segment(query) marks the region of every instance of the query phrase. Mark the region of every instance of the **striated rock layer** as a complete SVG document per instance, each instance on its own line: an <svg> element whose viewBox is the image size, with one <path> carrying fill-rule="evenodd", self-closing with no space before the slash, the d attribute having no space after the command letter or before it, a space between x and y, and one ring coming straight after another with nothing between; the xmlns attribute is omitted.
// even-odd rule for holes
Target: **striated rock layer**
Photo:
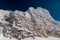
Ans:
<svg viewBox="0 0 60 40"><path fill-rule="evenodd" d="M48 36L54 34L53 33L59 36L60 36L60 22L56 21L51 17L49 12L47 12L49 11L40 7L36 8L36 9L32 7L31 7L26 11L24 12L16 10L16 11L0 10L0 33L4 33L3 34L4 37L15 38L19 40L21 40L21 39L30 37L35 38L35 36L40 37L50 37ZM51 33L52 33L53 34L51 34Z"/></svg>

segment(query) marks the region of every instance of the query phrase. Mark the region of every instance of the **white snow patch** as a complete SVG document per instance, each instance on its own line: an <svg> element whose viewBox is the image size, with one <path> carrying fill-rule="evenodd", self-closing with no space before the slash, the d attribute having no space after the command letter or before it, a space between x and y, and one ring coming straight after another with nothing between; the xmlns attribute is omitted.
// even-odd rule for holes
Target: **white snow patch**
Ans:
<svg viewBox="0 0 60 40"><path fill-rule="evenodd" d="M31 37L23 39L21 40L60 40L60 38L53 37L49 36L51 37L45 38L35 37L35 39L34 39Z"/></svg>
<svg viewBox="0 0 60 40"><path fill-rule="evenodd" d="M5 38L1 32L0 35L0 40L18 40L14 38L11 39L6 37Z"/></svg>

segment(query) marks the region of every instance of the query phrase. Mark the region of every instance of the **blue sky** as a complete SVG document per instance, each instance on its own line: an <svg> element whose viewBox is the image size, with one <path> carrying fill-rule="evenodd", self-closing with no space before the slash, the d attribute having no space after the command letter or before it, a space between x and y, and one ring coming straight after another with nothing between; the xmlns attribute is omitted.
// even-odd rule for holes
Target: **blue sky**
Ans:
<svg viewBox="0 0 60 40"><path fill-rule="evenodd" d="M30 6L31 8L31 6L36 8L37 7L42 7L47 9L51 12L50 13L54 19L60 21L60 0L0 0L0 9L9 10L17 10L26 11Z"/></svg>

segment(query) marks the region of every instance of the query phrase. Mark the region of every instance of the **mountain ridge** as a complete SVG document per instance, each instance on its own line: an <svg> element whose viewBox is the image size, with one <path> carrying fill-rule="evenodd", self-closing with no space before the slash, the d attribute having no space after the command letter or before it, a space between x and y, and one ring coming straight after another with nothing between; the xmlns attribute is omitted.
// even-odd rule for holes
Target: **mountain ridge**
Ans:
<svg viewBox="0 0 60 40"><path fill-rule="evenodd" d="M54 37L56 35L60 36L60 29L59 25L60 27L60 22L57 21L53 19L50 15L49 11L43 8L39 7L36 8L36 9L32 7L31 7L26 11L25 12L16 10L16 11L2 10L0 10L0 27L2 27L2 29L0 28L1 29L1 33L2 33L4 37L9 37L11 40L11 38L15 38L19 40L30 37L32 37L34 40L35 36L40 37L47 37L47 39L50 35L55 34Z"/></svg>

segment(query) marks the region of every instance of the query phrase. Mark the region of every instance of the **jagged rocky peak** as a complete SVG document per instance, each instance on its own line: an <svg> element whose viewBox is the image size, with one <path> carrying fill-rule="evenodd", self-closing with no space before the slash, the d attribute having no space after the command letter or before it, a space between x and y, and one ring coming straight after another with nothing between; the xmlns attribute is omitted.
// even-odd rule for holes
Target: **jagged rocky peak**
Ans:
<svg viewBox="0 0 60 40"><path fill-rule="evenodd" d="M60 27L60 22L54 20L51 16L48 10L44 9L45 8L37 7L36 9L32 7L31 7L26 11L25 12L16 10L16 11L0 10L0 27L4 28L0 30L3 34L3 36L13 38L11 37L18 39L20 39L28 37L33 37L34 39L35 36L42 37L49 37L50 33L52 32L57 35L60 35L60 30L58 29L60 29L59 25Z"/></svg>

